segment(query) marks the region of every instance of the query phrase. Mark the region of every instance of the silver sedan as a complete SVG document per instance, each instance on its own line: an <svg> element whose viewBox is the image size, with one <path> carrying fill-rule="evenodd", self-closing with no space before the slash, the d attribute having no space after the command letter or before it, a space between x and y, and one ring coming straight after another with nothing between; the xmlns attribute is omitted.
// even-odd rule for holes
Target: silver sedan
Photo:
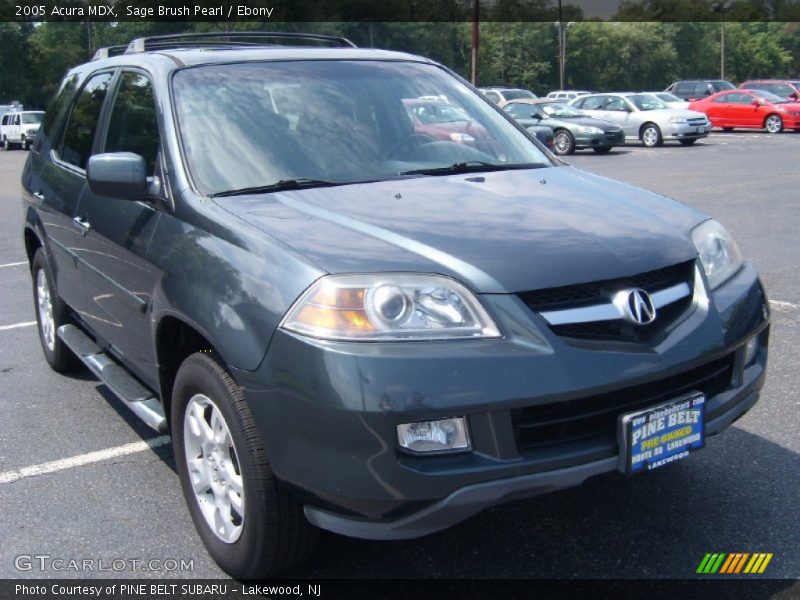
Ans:
<svg viewBox="0 0 800 600"><path fill-rule="evenodd" d="M675 140L686 146L693 144L697 140L708 136L711 126L706 116L702 113L688 110L671 108L654 95L646 93L607 93L582 96L571 101L569 104L582 111L588 116L613 122L621 126L625 132L626 140L641 140L646 147L661 146L664 141Z"/></svg>

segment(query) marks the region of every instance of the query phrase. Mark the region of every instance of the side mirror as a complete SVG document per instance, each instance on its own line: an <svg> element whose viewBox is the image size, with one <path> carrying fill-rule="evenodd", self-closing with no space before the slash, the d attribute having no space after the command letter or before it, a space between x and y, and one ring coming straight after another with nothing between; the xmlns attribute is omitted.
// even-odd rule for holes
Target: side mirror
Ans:
<svg viewBox="0 0 800 600"><path fill-rule="evenodd" d="M125 200L133 200L140 199L146 196L148 191L147 168L144 158L136 154L125 152L118 153L107 153L95 155L89 158L86 170L87 182L90 189L96 195Z"/></svg>
<svg viewBox="0 0 800 600"><path fill-rule="evenodd" d="M538 120L542 120L543 116L539 113L533 113L529 116L532 118Z"/></svg>
<svg viewBox="0 0 800 600"><path fill-rule="evenodd" d="M751 103L751 105L757 107L761 106L761 101L758 99L753 99Z"/></svg>

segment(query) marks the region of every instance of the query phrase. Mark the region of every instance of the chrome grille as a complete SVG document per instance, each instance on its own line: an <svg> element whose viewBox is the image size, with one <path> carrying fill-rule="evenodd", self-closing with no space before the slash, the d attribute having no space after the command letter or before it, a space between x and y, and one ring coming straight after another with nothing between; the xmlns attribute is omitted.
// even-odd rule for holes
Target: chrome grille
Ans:
<svg viewBox="0 0 800 600"><path fill-rule="evenodd" d="M542 315L554 333L562 337L595 340L614 340L634 342L654 341L670 325L688 309L692 302L695 274L695 261L687 261L676 265L627 277L521 293L520 297L530 309ZM613 302L614 296L620 291L635 288L643 289L651 296L658 307L656 319L652 324L640 326L626 321Z"/></svg>

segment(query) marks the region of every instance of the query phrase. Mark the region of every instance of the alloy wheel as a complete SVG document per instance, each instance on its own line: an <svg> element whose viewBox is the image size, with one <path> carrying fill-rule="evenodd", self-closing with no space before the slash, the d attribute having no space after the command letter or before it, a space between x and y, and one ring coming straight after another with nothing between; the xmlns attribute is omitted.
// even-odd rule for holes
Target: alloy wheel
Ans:
<svg viewBox="0 0 800 600"><path fill-rule="evenodd" d="M53 312L52 300L46 274L44 269L40 268L37 273L36 278L37 304L39 319L43 338L50 352L55 350L55 322Z"/></svg>
<svg viewBox="0 0 800 600"><path fill-rule="evenodd" d="M554 145L556 153L561 154L567 154L572 146L571 141L568 133L562 131L557 133L554 139Z"/></svg>
<svg viewBox="0 0 800 600"><path fill-rule="evenodd" d="M644 145L648 147L652 147L658 144L658 131L653 127L651 126L646 128L643 132L642 137Z"/></svg>
<svg viewBox="0 0 800 600"><path fill-rule="evenodd" d="M186 462L195 499L208 526L221 541L231 544L237 541L241 535L244 522L244 511L245 499L243 479L235 446L227 424L218 406L205 394L195 394L188 402L184 416L184 445Z"/></svg>
<svg viewBox="0 0 800 600"><path fill-rule="evenodd" d="M772 115L767 118L765 125L766 130L770 133L780 133L783 128L783 124L782 119L776 115Z"/></svg>

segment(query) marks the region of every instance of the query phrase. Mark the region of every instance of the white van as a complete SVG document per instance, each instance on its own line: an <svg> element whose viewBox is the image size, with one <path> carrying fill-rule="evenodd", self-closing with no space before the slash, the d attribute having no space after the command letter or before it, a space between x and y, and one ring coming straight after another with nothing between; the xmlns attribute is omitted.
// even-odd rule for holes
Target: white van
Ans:
<svg viewBox="0 0 800 600"><path fill-rule="evenodd" d="M24 111L20 112L11 112L4 114L0 120L0 133L5 150L10 150L15 147L19 147L24 150L28 150L36 137L44 115L44 111Z"/></svg>

